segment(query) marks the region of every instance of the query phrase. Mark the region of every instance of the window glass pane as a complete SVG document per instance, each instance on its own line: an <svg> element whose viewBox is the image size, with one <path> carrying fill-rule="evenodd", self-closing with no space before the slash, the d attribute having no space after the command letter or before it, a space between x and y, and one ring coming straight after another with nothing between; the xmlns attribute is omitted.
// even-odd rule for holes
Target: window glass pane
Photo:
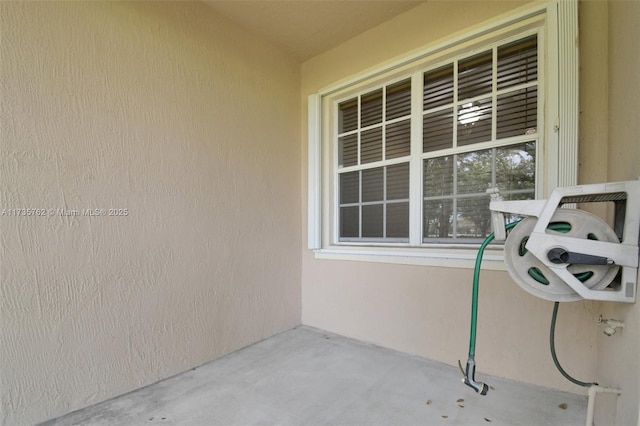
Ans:
<svg viewBox="0 0 640 426"><path fill-rule="evenodd" d="M516 91L501 95L497 97L497 137L500 138L536 133L537 129L537 87L530 88Z"/></svg>
<svg viewBox="0 0 640 426"><path fill-rule="evenodd" d="M382 167L362 171L362 202L383 201L383 194L384 186L383 188L384 171Z"/></svg>
<svg viewBox="0 0 640 426"><path fill-rule="evenodd" d="M409 115L411 111L411 80L410 79L388 86L386 89L386 120L389 120L407 115Z"/></svg>
<svg viewBox="0 0 640 426"><path fill-rule="evenodd" d="M340 237L359 237L359 206L353 206L351 207L340 207Z"/></svg>
<svg viewBox="0 0 640 426"><path fill-rule="evenodd" d="M409 163L403 163L401 164L394 165L386 167L387 177L386 192L387 190L386 199L388 200L405 199L409 199Z"/></svg>
<svg viewBox="0 0 640 426"><path fill-rule="evenodd" d="M362 237L379 237L379 238L383 237L383 204L377 204L375 205L368 205L362 206Z"/></svg>
<svg viewBox="0 0 640 426"><path fill-rule="evenodd" d="M492 91L492 52L488 51L463 60L459 61L458 66L458 100L461 101L467 98L475 97Z"/></svg>
<svg viewBox="0 0 640 426"><path fill-rule="evenodd" d="M401 203L395 203L387 204L386 219L386 237L397 238L409 238L409 202L403 202Z"/></svg>
<svg viewBox="0 0 640 426"><path fill-rule="evenodd" d="M472 102L466 103L459 106L458 113L457 138L457 146L463 146L480 142L485 142L491 140L492 112L492 101L490 97Z"/></svg>
<svg viewBox="0 0 640 426"><path fill-rule="evenodd" d="M338 161L339 162L338 167L345 167L355 165L357 164L357 134L350 134L352 135L344 136L339 138Z"/></svg>
<svg viewBox="0 0 640 426"><path fill-rule="evenodd" d="M362 96L361 101L361 127L364 127L382 122L382 89L380 89Z"/></svg>
<svg viewBox="0 0 640 426"><path fill-rule="evenodd" d="M370 130L363 131L361 135L361 164L382 160L382 128L378 127Z"/></svg>
<svg viewBox="0 0 640 426"><path fill-rule="evenodd" d="M453 101L453 64L450 64L424 74L423 108L425 110L452 103Z"/></svg>
<svg viewBox="0 0 640 426"><path fill-rule="evenodd" d="M338 129L339 133L342 133L356 129L358 124L357 115L358 114L357 107L357 98L356 98L340 103L338 107L339 113L339 122Z"/></svg>
<svg viewBox="0 0 640 426"><path fill-rule="evenodd" d="M491 218L489 206L490 197L485 194L478 197L466 198L459 198L457 205L457 238L473 238L486 237L491 231Z"/></svg>
<svg viewBox="0 0 640 426"><path fill-rule="evenodd" d="M424 160L424 197L430 197L454 194L453 193L453 157L450 156L428 159Z"/></svg>
<svg viewBox="0 0 640 426"><path fill-rule="evenodd" d="M486 191L490 186L492 178L492 156L493 150L489 149L480 151L457 155L457 186L459 194L476 193L481 193L486 196Z"/></svg>
<svg viewBox="0 0 640 426"><path fill-rule="evenodd" d="M432 200L424 202L424 214L423 233L425 238L449 238L453 237L451 224L453 209L453 204L452 200Z"/></svg>
<svg viewBox="0 0 640 426"><path fill-rule="evenodd" d="M395 158L405 156L410 154L410 120L406 120L391 124L386 126L386 138L385 155L386 159Z"/></svg>
<svg viewBox="0 0 640 426"><path fill-rule="evenodd" d="M453 109L444 110L424 115L423 120L423 152L429 152L444 149L451 148L453 144Z"/></svg>
<svg viewBox="0 0 640 426"><path fill-rule="evenodd" d="M501 191L530 190L530 194L533 194L535 187L535 142L529 142L509 147L496 148L496 182Z"/></svg>
<svg viewBox="0 0 640 426"><path fill-rule="evenodd" d="M537 35L532 36L503 46L498 48L497 71L497 85L498 89L537 80Z"/></svg>
<svg viewBox="0 0 640 426"><path fill-rule="evenodd" d="M360 172L356 170L355 172L345 173L340 174L340 204L344 204L355 203L359 202L359 178Z"/></svg>
<svg viewBox="0 0 640 426"><path fill-rule="evenodd" d="M533 190L532 192L522 193L509 194L505 194L503 197L505 201L522 200L530 200L534 198ZM517 215L506 215L508 216L517 217Z"/></svg>

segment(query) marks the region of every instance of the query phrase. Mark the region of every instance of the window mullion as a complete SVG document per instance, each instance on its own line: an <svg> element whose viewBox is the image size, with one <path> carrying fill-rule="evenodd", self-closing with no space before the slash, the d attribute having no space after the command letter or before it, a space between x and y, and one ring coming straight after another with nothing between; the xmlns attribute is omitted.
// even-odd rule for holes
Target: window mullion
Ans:
<svg viewBox="0 0 640 426"><path fill-rule="evenodd" d="M381 128L382 140L382 159L383 161L387 160L386 149L386 131L387 125L386 121L387 113L387 105L386 101L387 89L385 86L382 91L382 119L381 124L382 130Z"/></svg>
<svg viewBox="0 0 640 426"><path fill-rule="evenodd" d="M496 164L497 150L496 148L492 148L491 153L492 153L491 160L491 183L492 187L493 187L497 186L496 181Z"/></svg>
<svg viewBox="0 0 640 426"><path fill-rule="evenodd" d="M383 238L387 238L387 205L388 207L387 200L387 167L383 167L383 180L382 199L383 199L382 203L383 219L382 217L383 234Z"/></svg>
<svg viewBox="0 0 640 426"><path fill-rule="evenodd" d="M422 167L423 167L421 158L423 149L422 143L423 129L422 115L423 99L423 86L424 82L422 72L417 72L412 75L411 90L411 146L410 169L410 184L409 189L410 193L409 206L409 241L411 246L417 246L421 244L422 238Z"/></svg>
<svg viewBox="0 0 640 426"><path fill-rule="evenodd" d="M358 96L358 103L357 126L358 131L357 134L357 165L360 166L361 164L361 144L362 130L361 132L362 124L362 96ZM362 172L358 170L358 238L362 238L363 213L362 210Z"/></svg>
<svg viewBox="0 0 640 426"><path fill-rule="evenodd" d="M453 138L452 145L454 149L457 148L457 135L458 127L457 125L458 121L457 116L458 118L458 60L453 61L453 118L452 116L453 124Z"/></svg>
<svg viewBox="0 0 640 426"><path fill-rule="evenodd" d="M457 151L458 121L458 117L459 107L458 102L459 78L459 60L454 60L453 71L454 75L453 82L453 139L452 144L454 151ZM452 215L453 219L451 225L453 241L457 236L457 222L456 218L457 214L457 155L455 154L451 156L453 164L452 188L453 196L451 208L452 208Z"/></svg>
<svg viewBox="0 0 640 426"><path fill-rule="evenodd" d="M362 171L358 171L358 216L359 214L358 220L358 224L359 228L358 233L358 238L362 238L363 219L362 204L363 200L362 199Z"/></svg>
<svg viewBox="0 0 640 426"><path fill-rule="evenodd" d="M494 46L492 50L492 112L491 135L491 140L495 141L497 137L497 59L497 46Z"/></svg>
<svg viewBox="0 0 640 426"><path fill-rule="evenodd" d="M358 96L358 100L357 121L357 140L356 144L357 150L357 159L356 164L359 166L361 163L361 138L362 130L361 132L362 124L361 125L362 119L361 117L362 113L362 96Z"/></svg>
<svg viewBox="0 0 640 426"><path fill-rule="evenodd" d="M452 212L452 237L454 240L457 239L457 221L458 199L458 169L457 165L458 155L454 154L452 157L453 165L452 163L453 173L453 189Z"/></svg>

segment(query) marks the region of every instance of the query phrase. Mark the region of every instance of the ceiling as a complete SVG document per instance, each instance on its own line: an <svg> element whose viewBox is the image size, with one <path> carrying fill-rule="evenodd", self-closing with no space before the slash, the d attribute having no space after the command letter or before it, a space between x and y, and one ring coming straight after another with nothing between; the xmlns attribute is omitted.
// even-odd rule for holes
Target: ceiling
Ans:
<svg viewBox="0 0 640 426"><path fill-rule="evenodd" d="M422 1L391 0L381 1L364 0L358 1L314 0L251 0L247 1L229 0L205 0L205 2L218 13L248 31L269 41L302 62L314 56L326 51L375 26L424 2Z"/></svg>

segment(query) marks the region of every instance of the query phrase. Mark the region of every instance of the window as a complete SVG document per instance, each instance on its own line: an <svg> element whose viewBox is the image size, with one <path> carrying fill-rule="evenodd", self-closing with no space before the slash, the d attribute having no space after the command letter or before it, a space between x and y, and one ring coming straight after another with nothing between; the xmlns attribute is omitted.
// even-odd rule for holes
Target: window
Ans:
<svg viewBox="0 0 640 426"><path fill-rule="evenodd" d="M409 242L409 161L411 150L411 80L403 80L338 104L338 133L337 137L338 153L337 176L338 183L339 213L338 217L340 241L384 241Z"/></svg>
<svg viewBox="0 0 640 426"><path fill-rule="evenodd" d="M411 121L422 121L422 133L417 138L421 148L420 163L414 162L422 171L422 230L424 243L453 240L458 243L489 235L490 216L486 189L497 185L508 198L533 198L535 194L535 164L539 108L538 95L538 35L534 34L508 43L497 44L480 53L465 56L434 68L414 72L409 79L387 85L333 105L338 115L337 131L334 142L338 150L338 160L335 168L339 206L337 221L338 242L409 242L409 210L411 142ZM418 93L422 94L422 110L412 114L412 80L418 82Z"/></svg>
<svg viewBox="0 0 640 426"><path fill-rule="evenodd" d="M577 94L564 96L558 88L564 64L556 46L563 37L570 41L570 35L556 28L558 5L551 2L545 6L537 6L503 22L451 40L341 85L310 98L310 248L344 250L351 253L383 249L386 254L428 256L476 247L491 232L488 188L497 186L506 199L531 199L543 196L561 182L558 176L568 163L575 162L575 156L558 154L558 109L577 114Z"/></svg>
<svg viewBox="0 0 640 426"><path fill-rule="evenodd" d="M489 50L456 60L449 64L424 73L422 122L423 172L423 239L424 243L442 241L473 242L477 238L484 238L491 232L489 202L486 191L490 187L498 187L506 199L526 199L535 197L536 149L539 141L537 124L542 103L538 96L538 51L537 34L508 43L495 45Z"/></svg>

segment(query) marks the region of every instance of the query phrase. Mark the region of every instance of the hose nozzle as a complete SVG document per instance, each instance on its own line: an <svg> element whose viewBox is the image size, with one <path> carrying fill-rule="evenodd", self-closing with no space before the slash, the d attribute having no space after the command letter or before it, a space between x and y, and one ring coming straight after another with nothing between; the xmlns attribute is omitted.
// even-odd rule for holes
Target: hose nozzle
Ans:
<svg viewBox="0 0 640 426"><path fill-rule="evenodd" d="M462 365L460 361L458 361L459 367L463 377L462 379L463 383L467 385L473 389L478 393L483 396L487 394L489 390L489 386L484 383L475 381L475 362L473 357L469 357L467 361L466 368L467 369L463 370Z"/></svg>

